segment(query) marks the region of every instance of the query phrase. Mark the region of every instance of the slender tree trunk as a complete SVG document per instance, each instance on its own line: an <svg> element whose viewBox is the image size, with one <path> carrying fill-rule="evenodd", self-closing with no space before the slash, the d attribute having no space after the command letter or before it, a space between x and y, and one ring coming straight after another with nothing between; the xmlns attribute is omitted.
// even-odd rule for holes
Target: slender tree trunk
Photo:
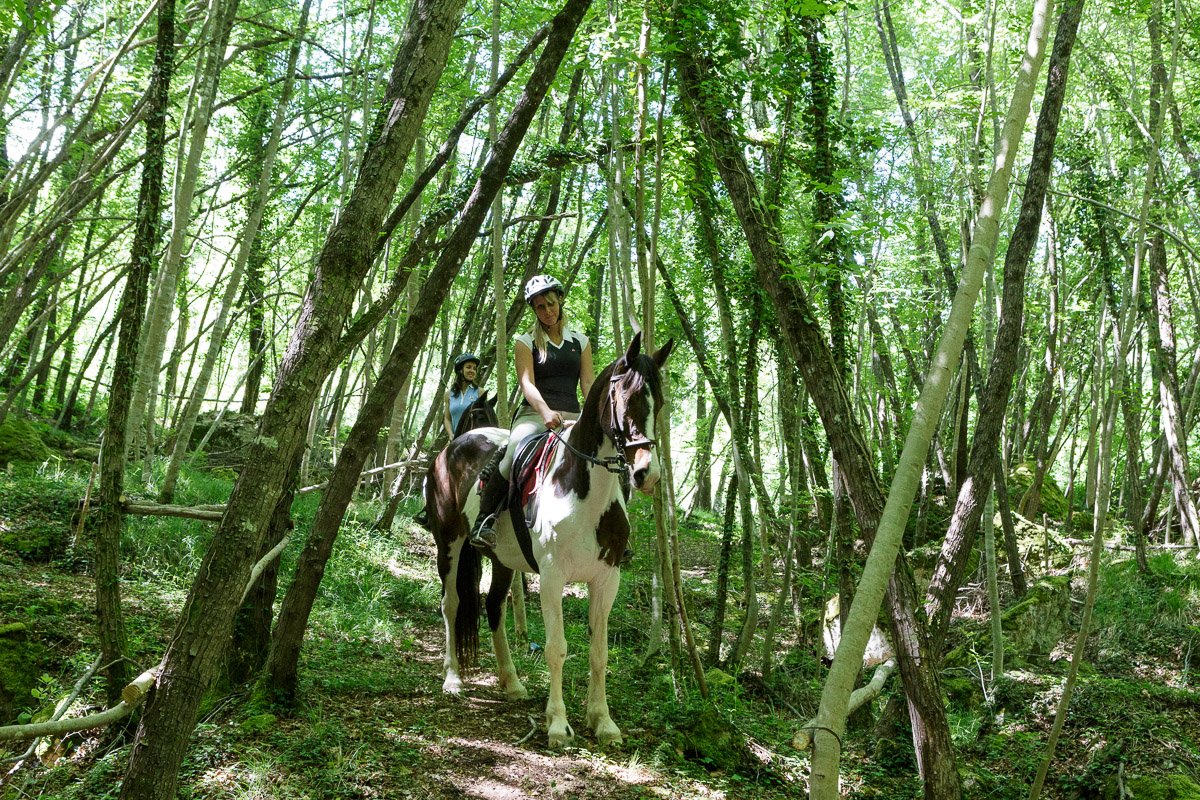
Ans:
<svg viewBox="0 0 1200 800"><path fill-rule="evenodd" d="M1026 273L1042 222L1042 211L1048 185L1058 127L1069 71L1070 60L1084 0L1066 0L1057 27L1056 37L1048 69L1047 87L1040 114L1018 222L1010 239L1004 266L1003 303L997 338L980 407L966 475L927 592L926 609L936 650L946 633L957 592L962 583L986 501L991 491L996 459L1013 380L1019 361L1023 324Z"/></svg>
<svg viewBox="0 0 1200 800"><path fill-rule="evenodd" d="M207 49L198 88L199 101L193 112L191 120L191 136L180 179L175 192L172 230L145 325L145 344L141 352L137 368L138 375L130 413L130 432L135 446L146 441L143 434L143 420L152 432L159 375L179 274L183 260L185 238L192 219L192 208L201 162L228 42L236 15L239 0L212 0L210 14L212 25L211 40Z"/></svg>
<svg viewBox="0 0 1200 800"><path fill-rule="evenodd" d="M1016 537L1015 526L1007 489L1007 479L1002 452L998 452L994 464L994 487L1002 523L1005 551L1015 598L1020 599L1025 597L1028 591L1018 542Z"/></svg>
<svg viewBox="0 0 1200 800"><path fill-rule="evenodd" d="M1179 388L1175 337L1165 238L1161 229L1156 227L1152 234L1149 248L1151 311L1150 339L1153 355L1157 362L1161 427L1167 449L1169 472L1184 545L1200 545L1200 512L1193 496L1189 468L1188 445ZM1150 96L1150 116L1154 127L1148 157L1158 159L1165 107L1169 102L1169 81L1161 50L1161 1L1154 0L1148 22L1152 54L1151 69L1153 87ZM1151 206L1152 215L1160 216L1162 201L1156 197Z"/></svg>
<svg viewBox="0 0 1200 800"><path fill-rule="evenodd" d="M279 557L277 553L263 568L258 578L249 589L234 620L232 643L224 666L224 682L229 690L250 681L264 664L269 652L274 606L277 595ZM267 534L256 555L256 563L267 557L293 532L294 526L291 511L299 476L298 469L293 469L270 521ZM298 460L294 458L293 465L298 468Z"/></svg>
<svg viewBox="0 0 1200 800"><path fill-rule="evenodd" d="M125 658L125 633L120 594L119 548L123 521L122 509L126 435L133 384L133 367L137 360L142 321L145 311L147 288L159 239L164 157L170 83L173 69L175 8L173 0L160 0L155 56L148 93L152 108L146 119L146 149L138 201L137 223L125 288L118 314L120 332L100 464L97 500L95 561L96 579L96 605L101 655L106 682L106 696L111 706L119 702L128 676Z"/></svg>
<svg viewBox="0 0 1200 800"><path fill-rule="evenodd" d="M251 244L245 270L245 281L240 303L246 312L248 333L248 358L250 365L245 382L240 412L251 416L256 413L260 394L267 342L264 329L266 316L264 275L268 254L262 236L256 236ZM270 109L264 92L255 95L249 107L247 122L251 137L247 150L251 167L246 170L247 182L257 180L253 167L261 164L270 138L268 123ZM264 84L270 79L267 54L263 49L257 48L251 54L256 76ZM257 201L252 192L248 197L247 212L252 213Z"/></svg>
<svg viewBox="0 0 1200 800"><path fill-rule="evenodd" d="M268 142L263 154L253 206L239 237L239 247L216 320L210 332L210 343L188 403L184 410L179 427L175 432L175 442L159 494L159 503L172 502L176 482L190 443L192 433L209 387L213 372L225 343L225 331L229 316L237 296L243 271L258 238L271 186L275 160L292 91L292 87L301 44L305 37L311 0L305 0L300 12L298 31L289 55L283 86Z"/></svg>
<svg viewBox="0 0 1200 800"><path fill-rule="evenodd" d="M717 566L713 619L710 625L710 635L707 652L707 663L714 666L722 664L721 649L728 596L728 582L732 551L734 523L735 523L738 494L738 476L736 469L731 471L730 478L725 491L725 508L723 518L721 542Z"/></svg>
<svg viewBox="0 0 1200 800"><path fill-rule="evenodd" d="M1111 448L1115 425L1116 412L1114 396L1123 382L1121 365L1117 361L1125 356L1125 341L1117 331L1117 352L1110 369L1109 390L1103 402L1103 410L1100 416L1098 457L1096 461L1098 471L1097 480L1098 493L1093 522L1093 538L1089 561L1086 597L1070 665L1059 702L1044 756L1030 791L1029 800L1037 800L1040 796L1071 699L1090 631L1090 625L1096 597L1099 565L1103 552L1103 544L1111 487ZM1102 336L1097 342L1096 370L1102 370L1104 341ZM1098 402L1092 407L1098 409L1102 388L1097 388L1095 395Z"/></svg>
<svg viewBox="0 0 1200 800"><path fill-rule="evenodd" d="M676 26L681 85L707 139L749 244L758 277L774 302L784 334L822 418L836 457L845 469L861 530L877 532L826 687L816 724L811 796L830 799L838 795L839 736L844 729L849 695L895 563L916 484L948 388L950 371L959 355L986 264L992 258L1016 146L1027 116L1047 25L1047 5L1041 2L1036 9L1020 78L1014 94L986 200L979 215L968 264L931 370L927 377L886 506L880 511L881 497L866 446L807 298L796 283L783 280L792 262L771 225L726 114L732 104L703 58L704 48L695 31L684 28L686 14ZM942 703L916 612L913 579L902 564L887 590L893 633L910 708L918 759L928 798L958 797L958 779Z"/></svg>

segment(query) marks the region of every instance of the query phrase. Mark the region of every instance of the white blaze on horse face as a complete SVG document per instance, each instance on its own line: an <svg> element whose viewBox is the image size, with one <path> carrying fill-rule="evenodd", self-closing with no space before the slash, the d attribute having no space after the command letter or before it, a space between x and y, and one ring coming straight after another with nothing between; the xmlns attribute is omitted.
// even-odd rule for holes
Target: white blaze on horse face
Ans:
<svg viewBox="0 0 1200 800"><path fill-rule="evenodd" d="M647 494L651 494L659 479L659 470L658 460L652 447L640 447L635 451L630 467L634 485L640 491ZM648 411L644 434L651 440L656 439L656 415L657 411L653 396L647 397Z"/></svg>

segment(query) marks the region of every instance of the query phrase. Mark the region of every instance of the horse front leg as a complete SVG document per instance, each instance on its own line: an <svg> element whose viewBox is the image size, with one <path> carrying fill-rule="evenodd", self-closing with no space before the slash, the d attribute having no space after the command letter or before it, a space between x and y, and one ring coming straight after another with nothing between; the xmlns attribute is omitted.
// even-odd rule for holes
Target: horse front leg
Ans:
<svg viewBox="0 0 1200 800"><path fill-rule="evenodd" d="M445 639L443 665L443 692L459 695L463 687L458 658L458 643L456 633L456 618L460 604L457 579L463 540L459 539L452 542L446 547L447 553L444 563L439 563L439 571L442 584L442 598L441 607L444 624Z"/></svg>
<svg viewBox="0 0 1200 800"><path fill-rule="evenodd" d="M565 583L561 576L542 573L540 596L546 637L545 654L550 679L549 692L545 714L550 747L561 747L575 735L566 719L566 711L562 690L562 673L567 653L562 606L562 599Z"/></svg>
<svg viewBox="0 0 1200 800"><path fill-rule="evenodd" d="M620 571L614 568L609 576L589 582L590 670L586 710L587 723L593 730L600 745L619 745L622 740L622 733L611 718L606 697L606 673L608 654L607 632L609 615L616 596L620 581Z"/></svg>
<svg viewBox="0 0 1200 800"><path fill-rule="evenodd" d="M528 698L528 692L518 677L512 658L507 638L505 622L506 598L513 579L513 570L492 559L492 580L487 597L486 603L500 688L511 701Z"/></svg>

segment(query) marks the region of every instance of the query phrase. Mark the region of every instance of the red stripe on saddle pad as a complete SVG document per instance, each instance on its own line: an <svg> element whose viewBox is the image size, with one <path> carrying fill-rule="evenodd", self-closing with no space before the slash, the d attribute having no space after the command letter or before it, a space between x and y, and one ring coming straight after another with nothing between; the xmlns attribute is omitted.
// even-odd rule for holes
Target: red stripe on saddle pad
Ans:
<svg viewBox="0 0 1200 800"><path fill-rule="evenodd" d="M540 449L531 459L536 465L533 469L528 471L527 477L520 490L520 504L523 509L528 507L539 483L549 464L558 445L558 435L553 433L544 440Z"/></svg>

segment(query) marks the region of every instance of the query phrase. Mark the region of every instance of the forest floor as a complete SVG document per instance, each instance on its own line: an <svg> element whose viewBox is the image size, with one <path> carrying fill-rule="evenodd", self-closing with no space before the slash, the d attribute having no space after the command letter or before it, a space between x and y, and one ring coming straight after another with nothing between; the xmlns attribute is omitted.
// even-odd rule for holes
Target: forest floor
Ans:
<svg viewBox="0 0 1200 800"><path fill-rule="evenodd" d="M586 688L586 598L576 589L564 600L570 654L564 672L564 692L575 739L563 750L548 749L542 718L547 688L535 579L529 586L529 639L512 638L516 665L531 698L510 703L496 687L487 635L481 636L481 666L469 673L461 696L441 692L442 629L431 541L405 517L384 535L368 530L376 508L364 503L348 519L331 560L303 653L299 706L271 709L252 701L248 686L206 700L180 775L179 798L282 800L329 798L709 798L773 800L807 795L808 755L789 746L795 731L815 710L823 673L813 645L800 642L794 625L778 645L771 676L763 678L758 641L746 667L732 676L710 670L711 704L700 700L686 670L672 671L668 648L647 657L653 533L644 525L635 532L638 557L625 576L610 628L609 700L626 740L618 747L601 749L583 723ZM1136 574L1128 560L1105 563L1093 637L1044 797L1198 799L1191 792L1200 773L1200 693L1193 690L1200 633L1200 572L1193 560L1160 555L1147 576ZM1070 622L1049 654L1015 663L998 684L986 679L986 625L973 587L963 593L943 683L966 798L1024 798L1041 757L1061 692L1085 574L1077 557L1062 568ZM15 552L0 543L0 623L27 622L37 649L37 683L14 707L37 716L63 696L95 656L92 583L85 544L47 561ZM131 518L126 531L124 596L134 673L160 659L210 531L203 523ZM0 800L36 797L75 800L116 797L130 750L89 733L41 744L37 755L0 769ZM906 722L878 723L903 695L894 677L878 702L846 738L842 780L846 797L915 798L922 796ZM79 476L0 476L0 532L23 526L71 534L67 497L78 497ZM686 526L680 546L697 641L707 641L719 544L713 524ZM734 576L727 642L741 623L742 585ZM99 710L102 696L95 681L70 714ZM197 477L191 502L208 502L228 484L203 485ZM311 496L296 509L300 531L315 502ZM716 735L719 750L704 750L697 739ZM0 761L20 754L24 746L4 746ZM295 542L285 557L285 575L300 545Z"/></svg>

